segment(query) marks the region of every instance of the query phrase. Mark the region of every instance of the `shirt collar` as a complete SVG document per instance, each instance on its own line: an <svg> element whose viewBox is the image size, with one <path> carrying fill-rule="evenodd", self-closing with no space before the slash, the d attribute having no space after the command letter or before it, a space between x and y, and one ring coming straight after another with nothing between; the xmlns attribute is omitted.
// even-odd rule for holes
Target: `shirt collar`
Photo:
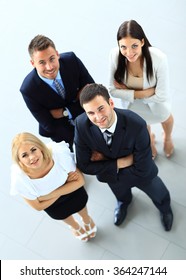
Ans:
<svg viewBox="0 0 186 280"><path fill-rule="evenodd" d="M114 133L116 127L117 121L117 115L115 111L114 112L115 118L114 122L111 127L102 129L100 127L101 132L104 133L105 131L106 130L112 133Z"/></svg>
<svg viewBox="0 0 186 280"><path fill-rule="evenodd" d="M38 73L38 76L45 82L51 86L53 85L53 81L55 81L53 79L49 79L42 76ZM56 78L57 80L61 80L61 77L59 71L58 72Z"/></svg>

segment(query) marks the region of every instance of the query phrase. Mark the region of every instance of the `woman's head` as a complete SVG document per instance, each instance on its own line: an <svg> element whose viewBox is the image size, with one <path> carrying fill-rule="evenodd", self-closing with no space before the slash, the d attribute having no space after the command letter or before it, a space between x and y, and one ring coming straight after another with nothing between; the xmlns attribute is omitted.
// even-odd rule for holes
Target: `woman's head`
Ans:
<svg viewBox="0 0 186 280"><path fill-rule="evenodd" d="M143 54L145 57L146 52L148 52L148 47L151 46L141 26L134 20L129 20L131 21L126 21L121 24L118 30L117 35L117 39L121 54L126 57L128 61L133 62Z"/></svg>
<svg viewBox="0 0 186 280"><path fill-rule="evenodd" d="M124 38L127 37L132 37L132 38L140 40L140 41L144 39L145 43L150 44L141 26L134 20L130 20L128 21L124 21L120 26L117 33L117 41L119 41Z"/></svg>
<svg viewBox="0 0 186 280"><path fill-rule="evenodd" d="M15 136L12 142L12 160L18 164L24 172L28 173L30 169L35 169L44 161L50 161L52 157L51 152L43 142L33 134L26 132L22 132L24 133L20 133Z"/></svg>
<svg viewBox="0 0 186 280"><path fill-rule="evenodd" d="M118 64L114 77L116 81L121 82L126 72L126 78L127 76L127 60L131 63L137 61L139 58L141 63L144 60L146 60L147 70L146 69L147 74L147 78L148 80L152 77L153 73L152 66L152 60L150 55L149 48L151 45L144 32L141 26L134 20L130 20L128 21L124 21L120 26L117 33L117 40L120 52L119 53L118 60ZM143 63L140 64L143 65Z"/></svg>

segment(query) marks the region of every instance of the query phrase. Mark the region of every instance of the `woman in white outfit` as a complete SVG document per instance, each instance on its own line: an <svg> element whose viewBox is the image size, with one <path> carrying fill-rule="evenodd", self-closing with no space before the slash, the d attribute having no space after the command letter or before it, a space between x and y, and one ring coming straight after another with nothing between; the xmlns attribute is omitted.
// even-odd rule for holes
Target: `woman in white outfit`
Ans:
<svg viewBox="0 0 186 280"><path fill-rule="evenodd" d="M144 118L147 123L151 141L152 155L154 159L157 155L157 151L155 145L155 135L151 131L150 125L152 124L161 123L164 132L163 135L164 151L167 157L171 156L174 150L172 139L173 117L171 113L171 109L169 97L169 79L167 59L166 55L163 52L156 48L151 46L141 26L134 20L122 22L119 28L117 34L118 47L112 49L110 53L109 74L109 92L113 97L121 99L123 106L135 112L143 118Z"/></svg>
<svg viewBox="0 0 186 280"><path fill-rule="evenodd" d="M83 241L88 241L90 238L95 237L97 229L92 219L88 214L86 203L87 205L88 196L83 186L84 184L84 178L82 173L76 167L73 155L70 151L67 143L63 141L60 143L50 142L47 145L34 135L30 133L20 133L13 138L12 149L12 156L14 163L12 164L11 175L11 194L13 195L20 194L30 206L39 211L43 210L52 218L58 220L62 220L70 226L75 237ZM73 214L79 214L83 223L83 227L74 219Z"/></svg>

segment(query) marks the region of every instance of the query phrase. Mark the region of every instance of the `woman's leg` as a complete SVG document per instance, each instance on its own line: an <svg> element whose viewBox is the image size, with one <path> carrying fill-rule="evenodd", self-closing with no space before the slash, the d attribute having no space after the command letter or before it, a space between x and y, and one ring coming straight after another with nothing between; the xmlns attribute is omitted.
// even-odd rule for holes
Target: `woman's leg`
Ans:
<svg viewBox="0 0 186 280"><path fill-rule="evenodd" d="M166 155L168 158L172 155L174 150L174 146L172 140L172 133L174 120L172 114L171 114L167 120L163 122L162 121L162 125L164 132L164 151Z"/></svg>
<svg viewBox="0 0 186 280"><path fill-rule="evenodd" d="M89 216L88 211L86 205L85 207L77 213L81 216L85 229L87 232L89 236L89 238L91 238L95 237L97 230L96 226L92 218Z"/></svg>
<svg viewBox="0 0 186 280"><path fill-rule="evenodd" d="M150 125L147 125L147 128L149 132L151 143L152 157L154 159L155 159L157 155L157 151L155 145L155 135L151 132L151 128Z"/></svg>
<svg viewBox="0 0 186 280"><path fill-rule="evenodd" d="M69 218L63 219L63 223L64 222L69 225L72 230L74 235L75 235L75 237L82 240L83 241L87 241L88 239L88 234L87 236L86 232L78 223L74 218L71 214L71 216L67 217Z"/></svg>

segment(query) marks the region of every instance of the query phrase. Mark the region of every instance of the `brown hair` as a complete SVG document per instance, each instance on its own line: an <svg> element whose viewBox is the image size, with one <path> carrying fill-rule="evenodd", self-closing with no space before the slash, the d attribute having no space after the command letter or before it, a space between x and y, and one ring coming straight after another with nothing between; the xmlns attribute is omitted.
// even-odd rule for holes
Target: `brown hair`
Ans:
<svg viewBox="0 0 186 280"><path fill-rule="evenodd" d="M109 103L110 96L107 89L101 84L91 83L93 84L87 84L83 89L81 92L80 97L80 104L83 108L83 105L94 99L97 96L101 96Z"/></svg>
<svg viewBox="0 0 186 280"><path fill-rule="evenodd" d="M32 57L34 52L37 51L41 51L47 49L49 47L51 47L55 49L56 51L56 49L55 45L53 41L47 37L43 35L38 35L34 37L31 41L28 47L28 51L31 58Z"/></svg>

